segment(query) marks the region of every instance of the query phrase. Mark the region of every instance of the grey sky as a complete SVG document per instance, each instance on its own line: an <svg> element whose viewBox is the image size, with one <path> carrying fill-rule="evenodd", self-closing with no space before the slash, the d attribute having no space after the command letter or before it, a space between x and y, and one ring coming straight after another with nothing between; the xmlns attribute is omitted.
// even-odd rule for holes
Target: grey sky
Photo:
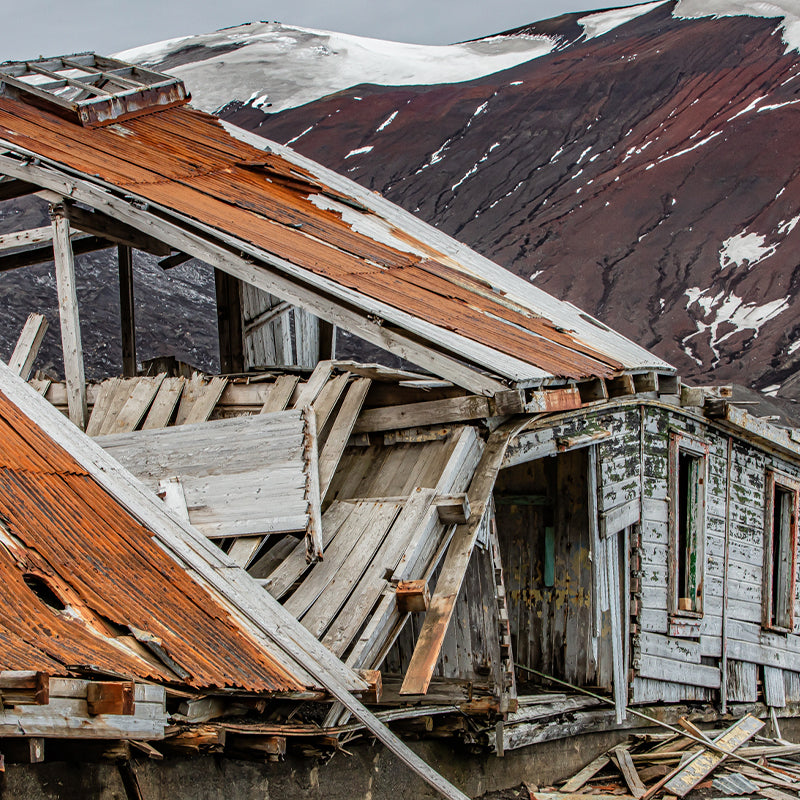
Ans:
<svg viewBox="0 0 800 800"><path fill-rule="evenodd" d="M134 46L192 33L203 33L253 20L267 20L394 40L428 44L442 44L491 34L570 11L581 11L605 7L635 5L629 0L618 0L604 3L600 0L465 0L321 0L138 0L132 3L115 0L72 0L58 3L53 0L28 0L17 4L5 15L0 31L0 61L91 50L107 54Z"/></svg>

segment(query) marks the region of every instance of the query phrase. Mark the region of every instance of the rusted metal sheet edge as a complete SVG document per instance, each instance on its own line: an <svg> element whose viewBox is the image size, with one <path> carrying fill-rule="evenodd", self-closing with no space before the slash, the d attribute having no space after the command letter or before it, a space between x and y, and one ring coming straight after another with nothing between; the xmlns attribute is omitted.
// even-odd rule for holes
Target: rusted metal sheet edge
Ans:
<svg viewBox="0 0 800 800"><path fill-rule="evenodd" d="M458 265L474 278L490 283L508 296L546 318L556 320L563 326L572 330L581 340L592 342L595 347L599 346L607 355L620 361L629 369L653 369L674 373L673 367L570 304L559 300L517 278L506 270L377 194L299 154L290 148L239 128L222 120L221 125L235 138L258 149L271 151L309 172L316 178L336 190L352 197L374 213L440 251L451 265L456 258Z"/></svg>

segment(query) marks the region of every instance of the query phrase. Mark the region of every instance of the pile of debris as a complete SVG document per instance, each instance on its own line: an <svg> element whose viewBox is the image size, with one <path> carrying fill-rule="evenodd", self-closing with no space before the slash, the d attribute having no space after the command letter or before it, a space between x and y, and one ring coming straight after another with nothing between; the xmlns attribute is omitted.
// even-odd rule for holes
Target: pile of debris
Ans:
<svg viewBox="0 0 800 800"><path fill-rule="evenodd" d="M749 713L724 730L701 730L683 717L679 723L684 732L638 733L600 755L558 787L527 786L531 800L593 800L604 797L644 800L660 796L667 800L690 795L716 800L730 800L749 797L770 800L796 800L800 791L800 747L781 738L777 728L773 739L757 735L766 723Z"/></svg>

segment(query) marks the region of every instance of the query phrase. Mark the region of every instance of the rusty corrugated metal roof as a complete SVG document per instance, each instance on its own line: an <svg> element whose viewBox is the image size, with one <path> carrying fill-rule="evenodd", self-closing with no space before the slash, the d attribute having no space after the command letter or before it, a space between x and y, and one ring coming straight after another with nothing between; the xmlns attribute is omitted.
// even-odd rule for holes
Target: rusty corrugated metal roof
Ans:
<svg viewBox="0 0 800 800"><path fill-rule="evenodd" d="M158 681L184 683L197 688L233 687L249 691L295 691L307 688L239 627L215 596L195 581L158 544L152 536L65 451L0 392L0 602L8 611L0 628L0 669L33 669L55 674L68 674L70 665ZM167 658L151 653L137 642L152 637Z"/></svg>
<svg viewBox="0 0 800 800"><path fill-rule="evenodd" d="M346 193L332 188L307 170L278 154L265 152L232 137L214 117L187 107L169 109L101 129L89 130L13 99L0 98L0 136L21 147L96 180L101 180L250 243L313 274L535 367L536 374L573 378L609 375L626 369L641 368L643 350L597 323L594 337L563 326L554 314L537 313L502 289L480 279L437 248L404 230L387 228L387 236L365 234L343 217L342 207L386 223ZM623 346L594 346L605 338ZM583 324L569 307L574 329ZM670 370L669 366L652 357L649 363Z"/></svg>

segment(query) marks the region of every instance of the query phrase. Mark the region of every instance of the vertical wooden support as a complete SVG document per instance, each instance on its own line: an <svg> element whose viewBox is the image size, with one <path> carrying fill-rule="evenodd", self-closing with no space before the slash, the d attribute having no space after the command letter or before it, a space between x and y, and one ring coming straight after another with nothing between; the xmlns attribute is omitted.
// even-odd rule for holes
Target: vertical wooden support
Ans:
<svg viewBox="0 0 800 800"><path fill-rule="evenodd" d="M242 315L242 306L238 279L220 270L215 269L215 280L220 358L220 373L225 374L239 373L244 371L244 357Z"/></svg>
<svg viewBox="0 0 800 800"><path fill-rule="evenodd" d="M121 326L122 356L123 377L135 377L137 373L137 365L135 333L133 270L132 248L125 245L118 245L118 255Z"/></svg>
<svg viewBox="0 0 800 800"><path fill-rule="evenodd" d="M88 419L86 395L86 389L75 278L74 261L70 238L70 224L63 205L51 205L50 209L53 231L53 245L65 374L69 415L71 421L83 430Z"/></svg>

